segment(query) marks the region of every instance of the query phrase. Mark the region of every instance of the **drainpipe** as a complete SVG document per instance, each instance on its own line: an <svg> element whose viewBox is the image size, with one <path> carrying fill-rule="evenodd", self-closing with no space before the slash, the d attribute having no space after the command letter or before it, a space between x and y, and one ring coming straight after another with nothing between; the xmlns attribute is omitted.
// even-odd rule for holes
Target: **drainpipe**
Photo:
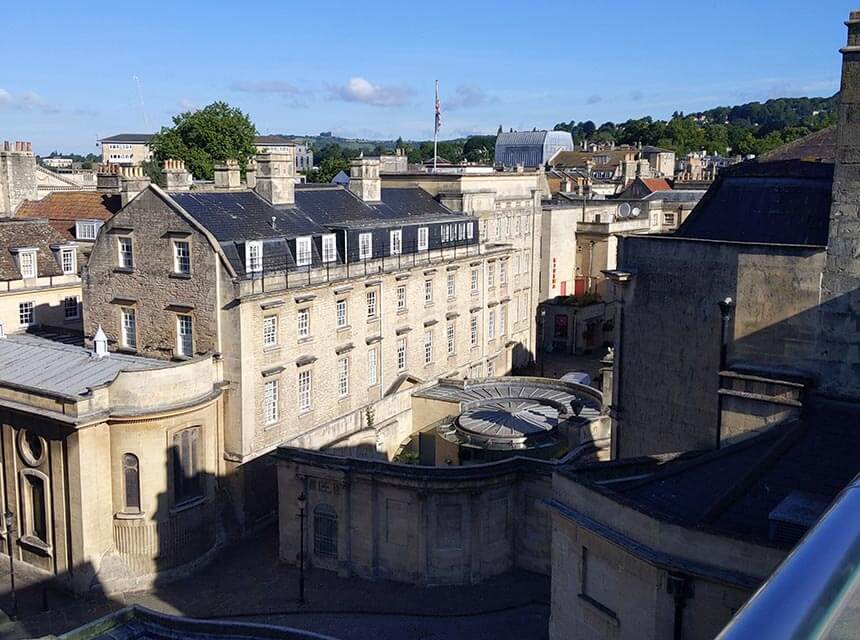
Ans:
<svg viewBox="0 0 860 640"><path fill-rule="evenodd" d="M718 303L720 311L721 319L720 349L718 375L717 410L716 440L715 448L719 449L721 445L722 417L722 395L720 394L721 382L721 372L725 369L727 362L727 352L729 339L730 325L731 318L735 303L731 297L727 297Z"/></svg>
<svg viewBox="0 0 860 640"><path fill-rule="evenodd" d="M667 577L667 592L673 596L674 604L673 640L682 640L683 630L683 615L687 600L693 596L692 584L688 576L676 573L669 573Z"/></svg>

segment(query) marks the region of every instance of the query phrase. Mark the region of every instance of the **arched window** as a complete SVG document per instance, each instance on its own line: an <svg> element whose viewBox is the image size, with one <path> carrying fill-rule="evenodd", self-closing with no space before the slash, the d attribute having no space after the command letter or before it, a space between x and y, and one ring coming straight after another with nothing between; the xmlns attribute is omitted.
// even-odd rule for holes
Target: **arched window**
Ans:
<svg viewBox="0 0 860 640"><path fill-rule="evenodd" d="M322 504L315 507L313 515L314 535L314 554L321 558L337 558L337 548L338 520L336 511L330 505Z"/></svg>
<svg viewBox="0 0 860 640"><path fill-rule="evenodd" d="M124 487L124 507L126 512L133 513L140 513L140 496L139 461L135 454L125 453L122 458L123 479Z"/></svg>
<svg viewBox="0 0 860 640"><path fill-rule="evenodd" d="M201 445L200 439L201 427L191 427L178 432L173 437L172 455L173 459L174 503L176 505L192 501L202 496L202 485L200 477Z"/></svg>

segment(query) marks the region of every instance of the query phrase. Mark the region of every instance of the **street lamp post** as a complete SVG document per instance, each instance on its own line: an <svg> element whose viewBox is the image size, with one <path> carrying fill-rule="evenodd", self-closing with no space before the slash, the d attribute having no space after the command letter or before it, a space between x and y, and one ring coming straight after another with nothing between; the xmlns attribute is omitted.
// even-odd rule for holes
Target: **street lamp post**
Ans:
<svg viewBox="0 0 860 640"><path fill-rule="evenodd" d="M305 604L304 574L304 552L305 544L304 540L306 511L305 513L306 495L302 490L298 498L300 509L298 517L300 522L300 538L299 561L299 604Z"/></svg>
<svg viewBox="0 0 860 640"><path fill-rule="evenodd" d="M15 531L14 514L7 510L4 515L7 537L7 546L9 555L10 577L12 604L12 608L9 618L14 621L18 616L17 600L15 584L15 578L12 545Z"/></svg>

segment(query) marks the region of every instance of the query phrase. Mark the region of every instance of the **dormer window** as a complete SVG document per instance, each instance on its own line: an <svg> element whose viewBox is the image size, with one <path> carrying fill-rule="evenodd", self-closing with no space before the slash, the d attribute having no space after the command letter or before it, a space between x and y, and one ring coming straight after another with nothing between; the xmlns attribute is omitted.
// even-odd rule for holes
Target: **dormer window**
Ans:
<svg viewBox="0 0 860 640"><path fill-rule="evenodd" d="M323 236L322 237L322 259L324 263L335 262L337 257L336 244L336 238L335 234L328 234Z"/></svg>
<svg viewBox="0 0 860 640"><path fill-rule="evenodd" d="M359 236L359 260L365 260L372 258L372 233L361 233Z"/></svg>
<svg viewBox="0 0 860 640"><path fill-rule="evenodd" d="M261 241L250 241L245 243L245 262L246 272L250 274L258 273L262 273L262 263L263 249Z"/></svg>
<svg viewBox="0 0 860 640"><path fill-rule="evenodd" d="M296 239L296 262L297 266L307 266L311 264L312 257L311 248L311 237L300 237Z"/></svg>
<svg viewBox="0 0 860 640"><path fill-rule="evenodd" d="M426 251L429 246L429 231L428 227L420 227L418 230L417 251Z"/></svg>
<svg viewBox="0 0 860 640"><path fill-rule="evenodd" d="M60 251L60 261L63 274L72 275L77 273L76 254L76 250L73 248L62 248Z"/></svg>
<svg viewBox="0 0 860 640"><path fill-rule="evenodd" d="M27 249L19 252L18 256L19 262L19 267L22 278L27 279L37 277L37 254L35 249Z"/></svg>
<svg viewBox="0 0 860 640"><path fill-rule="evenodd" d="M80 220L76 222L76 239L81 240L95 240L99 229L102 223L98 221L90 220Z"/></svg>
<svg viewBox="0 0 860 640"><path fill-rule="evenodd" d="M398 255L402 253L402 230L391 230L390 233L390 255Z"/></svg>

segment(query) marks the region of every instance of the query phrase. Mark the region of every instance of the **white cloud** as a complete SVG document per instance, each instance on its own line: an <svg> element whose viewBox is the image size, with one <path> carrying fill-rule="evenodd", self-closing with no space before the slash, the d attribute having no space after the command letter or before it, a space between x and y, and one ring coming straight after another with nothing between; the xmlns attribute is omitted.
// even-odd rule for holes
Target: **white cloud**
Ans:
<svg viewBox="0 0 860 640"><path fill-rule="evenodd" d="M443 100L442 108L452 111L464 108L471 108L498 101L497 98L487 95L481 87L477 85L457 85L454 96Z"/></svg>
<svg viewBox="0 0 860 640"><path fill-rule="evenodd" d="M330 93L333 98L349 102L358 102L374 106L391 107L401 106L407 102L413 93L409 87L394 85L376 85L361 77L352 77L345 85L329 88Z"/></svg>
<svg viewBox="0 0 860 640"><path fill-rule="evenodd" d="M19 110L37 110L46 113L56 113L62 110L58 107L48 103L43 100L40 95L32 91L26 91L18 95L14 95L0 87L0 108L9 108Z"/></svg>

